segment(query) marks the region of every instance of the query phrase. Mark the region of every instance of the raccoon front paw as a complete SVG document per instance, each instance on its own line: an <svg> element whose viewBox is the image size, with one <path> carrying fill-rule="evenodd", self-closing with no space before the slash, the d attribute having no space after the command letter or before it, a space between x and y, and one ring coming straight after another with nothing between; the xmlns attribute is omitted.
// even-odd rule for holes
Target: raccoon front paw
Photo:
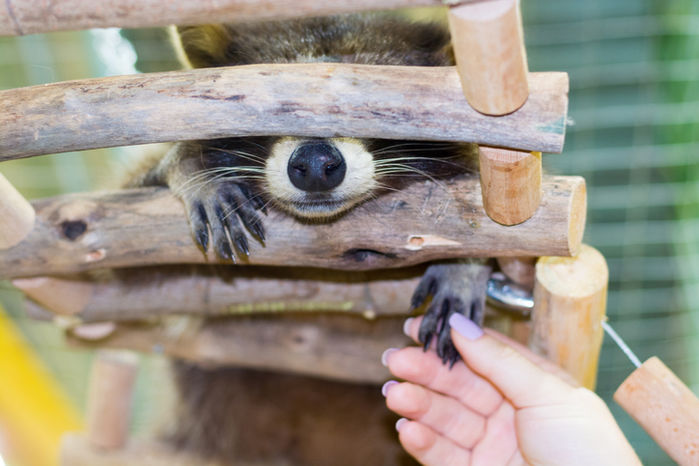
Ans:
<svg viewBox="0 0 699 466"><path fill-rule="evenodd" d="M195 242L206 252L208 248L210 234L214 250L219 257L228 260L235 260L234 250L240 255L249 256L249 244L243 226L263 243L265 239L265 232L258 211L266 212L264 204L260 198L252 194L245 184L233 182L229 180L216 180L208 182L195 192L186 194L183 198Z"/></svg>
<svg viewBox="0 0 699 466"><path fill-rule="evenodd" d="M433 338L436 337L436 351L444 364L449 363L450 367L459 359L459 355L451 340L449 318L454 313L460 313L482 326L485 309L485 302L487 283L491 269L480 262L471 263L458 263L436 264L429 266L412 296L411 305L413 309L420 307L431 297L429 304L423 318L418 335L419 340L427 350Z"/></svg>

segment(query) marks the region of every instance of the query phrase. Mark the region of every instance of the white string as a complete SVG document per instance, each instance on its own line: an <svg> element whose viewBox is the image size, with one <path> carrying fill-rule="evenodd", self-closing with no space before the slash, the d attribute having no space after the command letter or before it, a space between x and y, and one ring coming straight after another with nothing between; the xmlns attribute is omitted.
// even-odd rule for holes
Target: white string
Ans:
<svg viewBox="0 0 699 466"><path fill-rule="evenodd" d="M616 332L606 321L602 321L602 326L605 331L614 341L619 347L627 356L630 360L637 368L641 366L641 362L638 358L619 335Z"/></svg>

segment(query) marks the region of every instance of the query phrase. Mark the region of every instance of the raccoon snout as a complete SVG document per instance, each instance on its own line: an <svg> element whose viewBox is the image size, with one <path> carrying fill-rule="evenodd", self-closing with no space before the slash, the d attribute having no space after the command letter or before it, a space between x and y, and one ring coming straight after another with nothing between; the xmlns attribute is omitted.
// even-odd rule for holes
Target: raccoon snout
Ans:
<svg viewBox="0 0 699 466"><path fill-rule="evenodd" d="M287 171L291 183L297 188L309 192L319 192L328 191L340 185L345 177L346 169L346 163L341 153L334 145L321 141L305 142L297 147L289 159Z"/></svg>

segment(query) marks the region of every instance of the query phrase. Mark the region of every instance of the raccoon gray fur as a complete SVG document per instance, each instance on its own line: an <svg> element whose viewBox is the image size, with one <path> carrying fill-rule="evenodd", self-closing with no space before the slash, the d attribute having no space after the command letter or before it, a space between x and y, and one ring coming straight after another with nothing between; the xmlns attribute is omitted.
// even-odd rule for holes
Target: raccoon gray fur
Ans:
<svg viewBox="0 0 699 466"><path fill-rule="evenodd" d="M195 242L205 251L211 245L218 256L231 261L249 255L249 240L265 242L263 215L267 208L281 210L304 221L330 222L359 203L413 181L475 172L473 147L467 144L344 138L275 137L271 136L181 142L132 179L129 186L168 185L185 205ZM176 364L183 422L174 437L179 444L233 464L397 464L408 460L397 445L393 428L378 421L390 418L376 387L352 386L302 377L242 369L204 369L182 362ZM337 62L384 65L448 66L453 64L448 32L440 25L413 23L392 17L376 15L347 15L289 21L178 27L182 48L191 67L207 67L272 63ZM488 269L482 261L458 261L430 265L414 294L412 302L414 309L428 303L419 338L427 348L433 340L443 362L453 364L459 357L449 338L448 316L457 311L482 324ZM313 428L304 419L313 419L320 428Z"/></svg>

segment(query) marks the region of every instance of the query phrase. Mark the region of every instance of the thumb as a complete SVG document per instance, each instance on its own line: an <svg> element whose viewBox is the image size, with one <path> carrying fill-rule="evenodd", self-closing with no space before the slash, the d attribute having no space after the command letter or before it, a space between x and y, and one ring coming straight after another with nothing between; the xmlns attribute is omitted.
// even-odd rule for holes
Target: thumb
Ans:
<svg viewBox="0 0 699 466"><path fill-rule="evenodd" d="M487 334L473 322L460 314L454 313L448 321L452 329L451 335L453 342L468 367L489 381L511 401L515 407L520 408L563 402L574 388L559 378L539 367L513 347Z"/></svg>

